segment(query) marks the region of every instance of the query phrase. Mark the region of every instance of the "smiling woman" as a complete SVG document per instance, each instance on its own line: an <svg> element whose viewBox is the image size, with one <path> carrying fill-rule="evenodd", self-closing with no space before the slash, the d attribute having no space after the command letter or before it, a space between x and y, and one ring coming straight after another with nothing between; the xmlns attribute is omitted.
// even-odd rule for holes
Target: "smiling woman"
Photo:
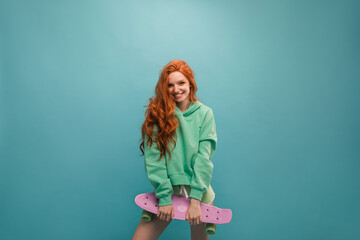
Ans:
<svg viewBox="0 0 360 240"><path fill-rule="evenodd" d="M189 82L184 75L180 72L176 71L177 72L172 72L169 76L169 82L168 87L169 85L169 91L172 95L174 100L181 111L183 112L189 107L190 103L188 96L189 95L191 86L190 86Z"/></svg>
<svg viewBox="0 0 360 240"><path fill-rule="evenodd" d="M132 239L156 239L160 236L174 216L174 212L171 195L190 197L190 204L186 214L186 220L190 223L192 239L206 239L210 237L205 233L206 224L202 222L200 203L212 204L215 197L215 194L210 184L213 168L211 158L216 148L217 140L216 128L212 109L199 101L196 97L197 87L194 78L194 74L186 62L179 60L173 60L164 67L155 88L155 97L151 98L145 114L145 118L142 128L142 141L140 145L140 149L144 155L146 173L154 189L155 194L159 201L159 207L157 215L152 217L152 221L146 222L141 220Z"/></svg>

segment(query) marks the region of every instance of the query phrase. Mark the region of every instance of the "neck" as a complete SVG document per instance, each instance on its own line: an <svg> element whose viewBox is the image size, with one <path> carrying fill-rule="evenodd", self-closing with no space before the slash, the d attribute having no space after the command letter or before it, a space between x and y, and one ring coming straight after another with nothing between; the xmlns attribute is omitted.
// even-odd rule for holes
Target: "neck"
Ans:
<svg viewBox="0 0 360 240"><path fill-rule="evenodd" d="M189 108L190 104L190 100L186 100L188 101L184 101L180 103L177 103L177 107L182 111L180 112L184 112Z"/></svg>

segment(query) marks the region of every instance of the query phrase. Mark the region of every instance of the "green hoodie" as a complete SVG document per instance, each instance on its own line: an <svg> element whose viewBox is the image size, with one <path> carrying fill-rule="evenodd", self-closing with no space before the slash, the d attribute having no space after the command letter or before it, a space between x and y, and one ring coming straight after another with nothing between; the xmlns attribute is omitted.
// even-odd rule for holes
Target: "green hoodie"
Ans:
<svg viewBox="0 0 360 240"><path fill-rule="evenodd" d="M214 153L217 143L217 139L216 128L212 109L206 106L198 101L191 102L189 108L183 113L176 105L175 114L179 122L179 125L176 130L176 145L173 150L174 143L169 144L172 155L169 162L168 151L159 161L160 151L155 141L150 148L146 143L148 138L145 135L145 146L144 150L145 168L149 180L156 190L155 193L159 200L159 206L163 206L172 204L171 198L173 191L172 185L190 185L191 189L189 197L201 200L203 194L207 192L212 175L213 165L210 160ZM154 134L156 137L157 127L155 124L154 129Z"/></svg>

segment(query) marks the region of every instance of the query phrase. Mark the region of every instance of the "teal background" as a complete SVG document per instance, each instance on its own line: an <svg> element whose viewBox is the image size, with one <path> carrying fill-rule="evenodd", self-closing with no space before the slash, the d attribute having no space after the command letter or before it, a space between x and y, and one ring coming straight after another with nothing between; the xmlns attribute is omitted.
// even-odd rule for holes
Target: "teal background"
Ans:
<svg viewBox="0 0 360 240"><path fill-rule="evenodd" d="M197 96L213 110L218 132L218 147L213 157L214 169L212 185L216 194L215 205L233 210L232 223L218 226L216 234L210 239L285 240L331 240L360 239L360 116L359 107L360 77L360 1L160 1L75 1L20 1L0 0L0 65L0 132L0 239L8 240L109 239L131 239L139 220L141 211L133 201L137 194L153 191L146 176L139 146L140 130L146 105L154 90L161 68L174 58L187 61L194 71L199 90ZM174 220L159 239L190 239L190 229L185 221Z"/></svg>

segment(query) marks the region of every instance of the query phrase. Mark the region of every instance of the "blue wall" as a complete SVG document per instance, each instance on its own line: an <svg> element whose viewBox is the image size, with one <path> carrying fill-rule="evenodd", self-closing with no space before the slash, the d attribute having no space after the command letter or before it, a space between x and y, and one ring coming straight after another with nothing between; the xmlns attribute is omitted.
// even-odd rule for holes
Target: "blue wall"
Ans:
<svg viewBox="0 0 360 240"><path fill-rule="evenodd" d="M218 148L213 157L214 169L212 184L216 194L215 206L233 209L233 219L230 224L218 226L217 232L211 239L281 240L360 239L360 129L359 92L360 54L359 1L178 1L59 1L20 1L0 0L0 65L0 124L0 240L55 240L130 239L139 221L141 211L133 201L137 194L153 190L146 176L138 142L146 104L153 93L161 68L174 58L186 60L195 72L199 98L214 111L218 135ZM160 239L189 239L190 231L187 222L175 220Z"/></svg>

